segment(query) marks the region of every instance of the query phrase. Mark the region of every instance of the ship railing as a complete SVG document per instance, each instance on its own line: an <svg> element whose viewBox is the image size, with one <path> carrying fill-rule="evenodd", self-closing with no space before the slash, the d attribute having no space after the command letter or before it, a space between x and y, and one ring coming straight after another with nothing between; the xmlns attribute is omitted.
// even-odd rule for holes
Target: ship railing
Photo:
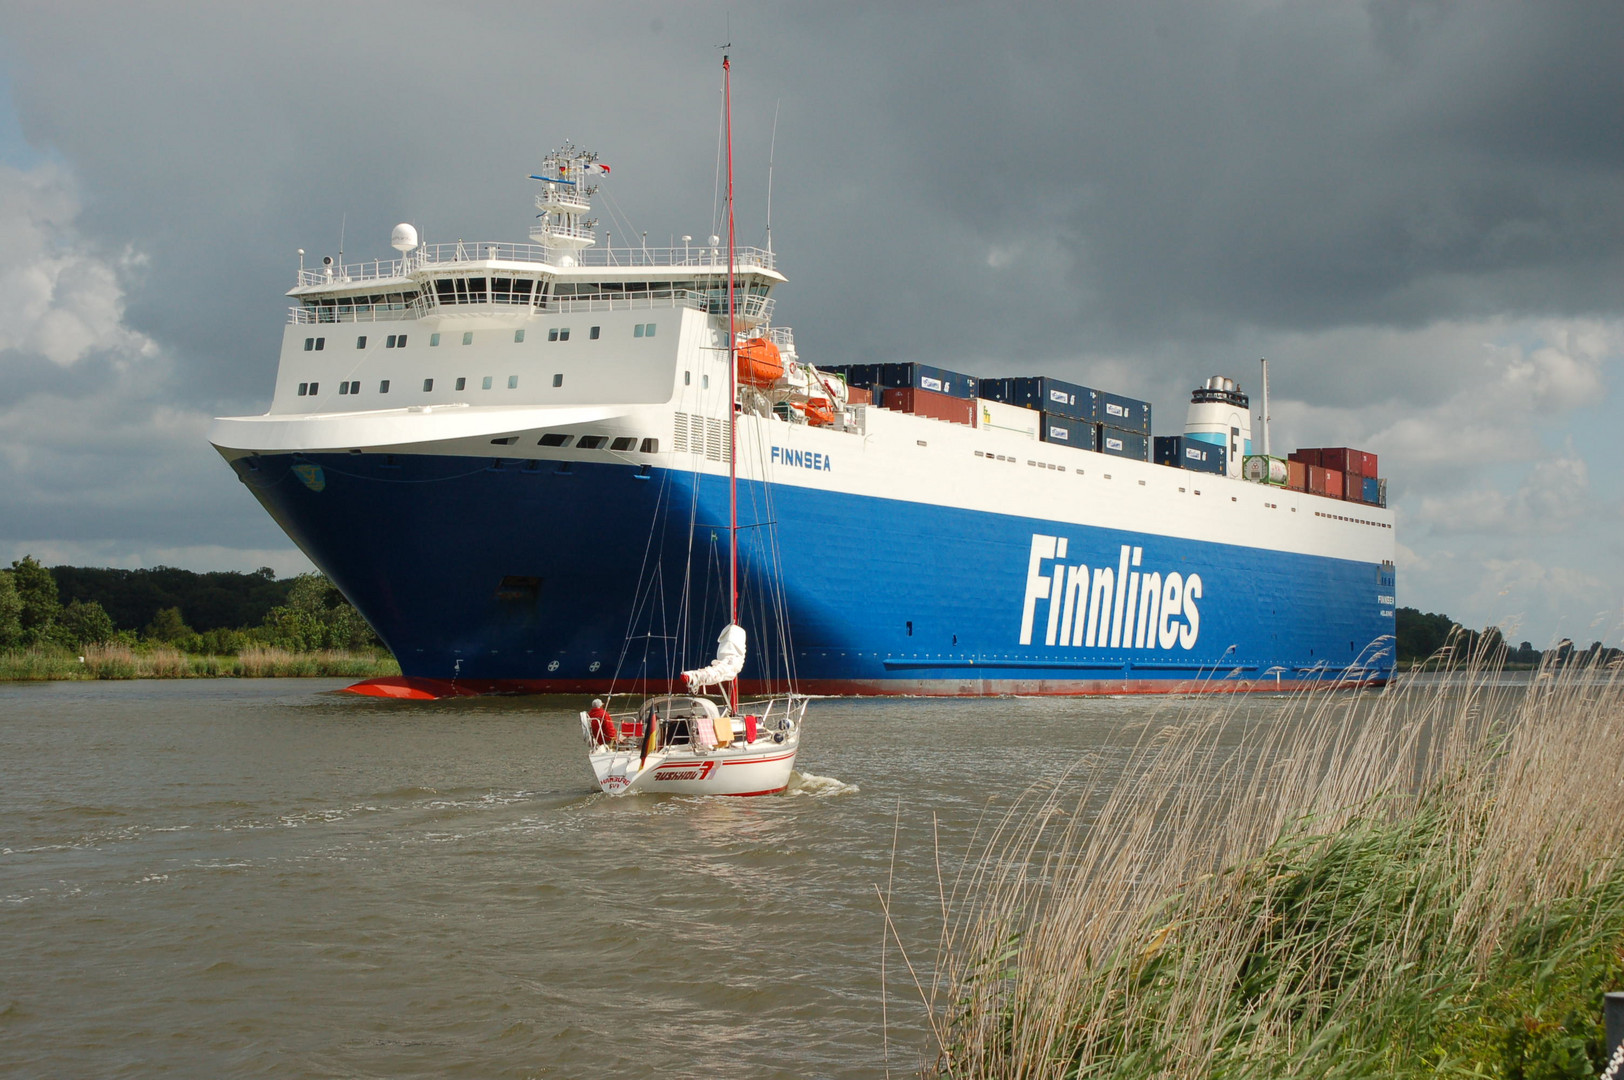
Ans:
<svg viewBox="0 0 1624 1080"><path fill-rule="evenodd" d="M416 272L452 264L483 263L517 263L556 267L565 256L573 258L576 266L616 268L655 267L702 267L718 275L726 273L727 257L726 249L692 244L664 247L602 245L575 251L550 248L541 244L461 242L426 245L400 259L371 261L299 270L297 286L347 285L352 283L405 278ZM749 247L737 249L734 267L740 271L776 268L775 254L763 248Z"/></svg>
<svg viewBox="0 0 1624 1080"><path fill-rule="evenodd" d="M303 306L290 306L288 322L297 325L418 319L432 314L447 315L511 314L518 310L539 313L554 312L564 314L674 308L688 308L718 315L726 315L726 299L706 292L687 290L658 290L641 293L607 293L561 296L544 295L538 299L514 294L510 301L494 299L476 303L445 304L432 293L422 293L410 303ZM776 302L770 296L738 295L735 305L741 320L751 325L769 321ZM793 352L792 339L775 340L784 350Z"/></svg>

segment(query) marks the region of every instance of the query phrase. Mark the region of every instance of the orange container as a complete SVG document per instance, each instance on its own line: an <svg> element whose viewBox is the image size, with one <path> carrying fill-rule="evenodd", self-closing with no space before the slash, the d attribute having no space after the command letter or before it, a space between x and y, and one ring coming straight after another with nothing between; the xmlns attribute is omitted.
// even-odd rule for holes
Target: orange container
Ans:
<svg viewBox="0 0 1624 1080"><path fill-rule="evenodd" d="M1287 485L1289 489L1300 491L1306 491L1308 482L1307 471L1309 466L1298 460L1288 458L1287 465L1288 476Z"/></svg>
<svg viewBox="0 0 1624 1080"><path fill-rule="evenodd" d="M1345 488L1345 472L1331 469L1323 469L1325 480L1325 489L1323 493L1328 497L1336 499L1342 499Z"/></svg>
<svg viewBox="0 0 1624 1080"><path fill-rule="evenodd" d="M1327 494L1327 470L1317 465L1307 465L1308 483L1307 490L1311 493L1322 495Z"/></svg>

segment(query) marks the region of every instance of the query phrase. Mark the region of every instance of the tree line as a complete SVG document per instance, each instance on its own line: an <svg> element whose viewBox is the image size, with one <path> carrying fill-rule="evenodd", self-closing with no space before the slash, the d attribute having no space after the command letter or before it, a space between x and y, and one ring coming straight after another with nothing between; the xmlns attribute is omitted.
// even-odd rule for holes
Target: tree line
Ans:
<svg viewBox="0 0 1624 1080"><path fill-rule="evenodd" d="M29 555L0 570L0 649L80 649L90 644L163 645L191 653L233 655L250 646L267 646L299 652L327 649L362 651L382 648L378 638L357 611L322 574L312 573L279 580L268 567L250 573L228 572L197 573L170 567L136 570L63 566L46 567Z"/></svg>
<svg viewBox="0 0 1624 1080"><path fill-rule="evenodd" d="M1433 655L1451 641L1451 634L1459 634L1455 648L1471 652L1479 652L1499 662L1521 665L1537 665L1547 661L1563 664L1581 660L1605 663L1624 658L1624 650L1603 646L1598 640L1583 650L1566 638L1547 650L1537 649L1527 640L1513 647L1495 626L1477 632L1463 628L1449 616L1406 607L1397 609L1395 615L1396 655L1400 661L1422 661Z"/></svg>

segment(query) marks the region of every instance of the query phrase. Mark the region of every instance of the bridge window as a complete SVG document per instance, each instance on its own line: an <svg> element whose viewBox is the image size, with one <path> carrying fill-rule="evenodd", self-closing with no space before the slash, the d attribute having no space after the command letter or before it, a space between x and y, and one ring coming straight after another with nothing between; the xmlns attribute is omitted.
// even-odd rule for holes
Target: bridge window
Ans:
<svg viewBox="0 0 1624 1080"><path fill-rule="evenodd" d="M607 439L605 436L597 435L587 435L580 437L577 444L579 448L588 450L601 448L606 443Z"/></svg>
<svg viewBox="0 0 1624 1080"><path fill-rule="evenodd" d="M655 454L659 452L659 442L657 438L650 437L642 440L640 450L642 453Z"/></svg>
<svg viewBox="0 0 1624 1080"><path fill-rule="evenodd" d="M574 436L566 434L553 432L543 435L538 441L538 446L557 447L567 447Z"/></svg>
<svg viewBox="0 0 1624 1080"><path fill-rule="evenodd" d="M611 449L615 451L629 451L636 445L637 441L635 437L623 437L616 437L611 444Z"/></svg>

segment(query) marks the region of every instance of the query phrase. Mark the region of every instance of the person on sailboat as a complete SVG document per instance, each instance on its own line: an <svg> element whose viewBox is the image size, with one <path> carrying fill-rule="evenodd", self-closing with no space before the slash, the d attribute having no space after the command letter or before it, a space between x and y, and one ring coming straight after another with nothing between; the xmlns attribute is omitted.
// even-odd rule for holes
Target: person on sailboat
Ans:
<svg viewBox="0 0 1624 1080"><path fill-rule="evenodd" d="M595 742L604 745L613 745L618 734L615 723L605 708L602 699L595 698L587 715L591 725L591 734Z"/></svg>

